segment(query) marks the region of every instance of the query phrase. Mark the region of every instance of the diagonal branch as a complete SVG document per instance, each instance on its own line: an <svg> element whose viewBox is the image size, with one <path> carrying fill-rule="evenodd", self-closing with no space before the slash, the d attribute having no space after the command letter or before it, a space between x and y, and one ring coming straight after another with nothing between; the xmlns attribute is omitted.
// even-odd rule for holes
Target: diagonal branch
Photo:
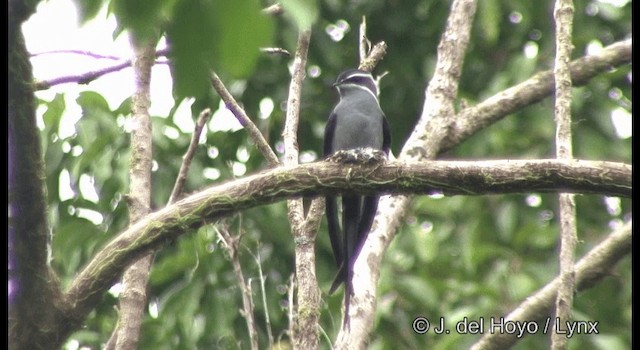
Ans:
<svg viewBox="0 0 640 350"><path fill-rule="evenodd" d="M457 114L454 121L447 126L447 136L442 141L440 147L440 153L449 150L470 136L522 108L535 103L550 96L554 90L553 70L548 70L536 74L527 80L498 93L488 98L475 106L464 109ZM595 54L582 57L573 61L569 65L573 86L582 86L587 84L591 79L600 74L611 71L617 67L631 63L632 47L632 40L628 39L610 45Z"/></svg>
<svg viewBox="0 0 640 350"><path fill-rule="evenodd" d="M201 112L197 120L188 149L183 157L183 161L180 168L179 173L170 196L168 202L168 204L174 203L182 193L187 176L189 168L197 147L199 139L205 125L211 114L211 110L207 108Z"/></svg>
<svg viewBox="0 0 640 350"><path fill-rule="evenodd" d="M260 151L272 167L279 165L279 160L258 128L251 120L226 88L221 80L215 72L211 72L210 77L213 87L225 103L226 107L231 111L236 118L245 129Z"/></svg>
<svg viewBox="0 0 640 350"><path fill-rule="evenodd" d="M574 267L575 272L576 286L578 291L589 288L605 277L610 275L611 271L619 261L631 252L632 246L632 223L628 221L625 225L608 235L606 239L584 256ZM523 302L503 319L510 321L525 323L543 319L551 315L556 295L561 284L561 277L557 277ZM498 349L508 348L521 339L517 335L504 332L487 332L471 349L475 350ZM544 331L544 324L540 324L539 329Z"/></svg>

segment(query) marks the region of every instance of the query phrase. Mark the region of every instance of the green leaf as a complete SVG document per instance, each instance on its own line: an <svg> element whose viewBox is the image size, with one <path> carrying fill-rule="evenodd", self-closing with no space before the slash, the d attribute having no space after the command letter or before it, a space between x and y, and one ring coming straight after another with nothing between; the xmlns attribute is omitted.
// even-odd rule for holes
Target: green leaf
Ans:
<svg viewBox="0 0 640 350"><path fill-rule="evenodd" d="M108 103L104 97L100 94L96 92L90 91L85 91L80 93L78 98L76 99L77 103L81 106L83 111L83 115L89 114L88 110L110 111Z"/></svg>
<svg viewBox="0 0 640 350"><path fill-rule="evenodd" d="M92 19L96 16L103 4L103 0L74 0L79 13L80 21L83 24Z"/></svg>
<svg viewBox="0 0 640 350"><path fill-rule="evenodd" d="M317 19L318 15L318 6L316 0L283 0L281 3L285 10L284 12L287 19L295 23L299 30L306 30L310 29Z"/></svg>
<svg viewBox="0 0 640 350"><path fill-rule="evenodd" d="M198 98L205 97L210 89L209 72L213 69L222 74L230 75L235 78L246 78L251 74L257 61L260 46L269 45L273 35L273 25L269 18L260 13L260 3L256 0L244 0L235 2L204 0L202 1L180 1L176 6L167 33L172 52L172 73L174 80L174 94L177 99L189 96Z"/></svg>
<svg viewBox="0 0 640 350"><path fill-rule="evenodd" d="M52 132L58 133L60 121L65 110L66 106L63 94L57 94L52 101L48 102L43 102L47 108L43 115L43 119L45 126L45 133L49 134Z"/></svg>
<svg viewBox="0 0 640 350"><path fill-rule="evenodd" d="M217 30L221 35L214 36L216 60L214 69L227 73L236 78L247 78L253 70L260 54L259 48L270 44L273 37L273 22L269 17L261 13L261 5L259 0L242 0L240 1L215 1L214 21L217 25Z"/></svg>
<svg viewBox="0 0 640 350"><path fill-rule="evenodd" d="M114 0L111 4L111 10L116 16L119 28L116 31L116 35L122 32L122 29L130 30L134 34L136 38L143 40L156 38L160 32L161 26L169 17L171 9L175 3L175 0L138 0L134 1L124 0Z"/></svg>

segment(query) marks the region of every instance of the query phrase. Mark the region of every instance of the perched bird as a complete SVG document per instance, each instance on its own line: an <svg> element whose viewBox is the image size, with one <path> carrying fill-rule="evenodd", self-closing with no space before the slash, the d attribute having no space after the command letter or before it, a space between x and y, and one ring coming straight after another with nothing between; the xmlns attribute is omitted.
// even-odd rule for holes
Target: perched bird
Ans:
<svg viewBox="0 0 640 350"><path fill-rule="evenodd" d="M376 82L370 73L356 69L350 69L341 73L333 86L337 89L340 99L330 115L325 129L324 140L324 156L329 156L338 151L368 148L382 151L387 155L390 147L390 132L388 123L378 101L378 91ZM330 289L330 295L339 287L341 283L345 282L345 308L348 307L349 297L353 292L352 281L353 265L370 230L376 213L379 197L373 196L343 195L342 200L342 233L339 224L337 197L326 197L326 211L329 234L334 255L339 271Z"/></svg>

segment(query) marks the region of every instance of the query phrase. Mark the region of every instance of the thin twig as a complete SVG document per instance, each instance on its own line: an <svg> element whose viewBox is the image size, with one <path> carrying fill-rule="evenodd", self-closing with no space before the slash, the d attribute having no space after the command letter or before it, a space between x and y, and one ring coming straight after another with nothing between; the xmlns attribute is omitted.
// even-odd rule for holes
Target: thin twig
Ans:
<svg viewBox="0 0 640 350"><path fill-rule="evenodd" d="M276 16L281 15L284 11L284 10L281 4L277 3L263 9L262 12L267 15Z"/></svg>
<svg viewBox="0 0 640 350"><path fill-rule="evenodd" d="M277 56L290 57L291 53L285 49L284 48L274 47L266 47L264 48L260 48L260 52L262 52L269 55Z"/></svg>
<svg viewBox="0 0 640 350"><path fill-rule="evenodd" d="M132 60L128 59L118 64L100 69L87 72L80 74L60 77L49 80L41 81L36 81L33 85L33 89L36 91L49 89L53 86L68 83L87 84L96 79L104 75L122 70L132 66ZM155 56L156 58L166 56L169 50L168 49L156 50ZM156 60L154 64L168 64L168 61L162 61Z"/></svg>
<svg viewBox="0 0 640 350"><path fill-rule="evenodd" d="M287 292L288 311L289 331L289 337L293 340L295 332L294 329L295 322L294 313L294 302L295 280L295 275L293 274L289 277L289 282Z"/></svg>
<svg viewBox="0 0 640 350"><path fill-rule="evenodd" d="M229 254L237 282L241 290L243 307L242 315L243 315L247 324L250 340L252 350L258 349L258 335L254 317L254 306L250 284L245 281L239 257L239 248L242 235L233 236L225 225L220 228L215 227L215 229L224 244L225 248Z"/></svg>
<svg viewBox="0 0 640 350"><path fill-rule="evenodd" d="M559 159L572 159L571 106L571 89L572 85L569 65L572 48L571 38L572 32L572 24L574 8L571 0L556 0L554 11L556 34L556 53L554 69L555 93L556 155ZM566 329L559 325L566 325L571 317L575 279L574 263L575 247L577 238L576 217L574 195L569 193L560 193L559 197L560 225L560 234L561 238L559 258L560 282L558 289L555 306L554 331L551 335L551 348L555 350L563 350L567 348Z"/></svg>
<svg viewBox="0 0 640 350"><path fill-rule="evenodd" d="M359 58L360 62L363 62L368 55L371 43L368 39L366 35L366 18L367 17L363 16L362 21L359 28Z"/></svg>
<svg viewBox="0 0 640 350"><path fill-rule="evenodd" d="M206 107L200 114L197 120L187 152L185 154L176 180L171 194L168 201L168 204L175 202L182 192L184 187L190 165L198 145L201 133L204 128L204 126L211 115L211 110Z"/></svg>
<svg viewBox="0 0 640 350"><path fill-rule="evenodd" d="M245 129L260 151L272 167L277 166L279 162L278 158L260 131L236 101L226 88L221 80L215 72L211 72L210 77L213 87L225 103L226 107L231 111L236 118Z"/></svg>
<svg viewBox="0 0 640 350"><path fill-rule="evenodd" d="M274 340L272 332L268 306L266 298L265 285L266 278L263 274L260 254L259 243L257 249L257 256L252 253L251 251L247 250L251 255L254 259L257 265L258 269L259 277L261 292L262 301L264 309L265 319L265 324L267 331L269 346L270 349L273 348Z"/></svg>
<svg viewBox="0 0 640 350"><path fill-rule="evenodd" d="M75 54L80 55L87 56L99 59L120 60L124 58L115 56L95 53L90 51L83 50L65 49L60 50L44 51L42 52L34 53L29 56L34 57L45 55L58 54Z"/></svg>

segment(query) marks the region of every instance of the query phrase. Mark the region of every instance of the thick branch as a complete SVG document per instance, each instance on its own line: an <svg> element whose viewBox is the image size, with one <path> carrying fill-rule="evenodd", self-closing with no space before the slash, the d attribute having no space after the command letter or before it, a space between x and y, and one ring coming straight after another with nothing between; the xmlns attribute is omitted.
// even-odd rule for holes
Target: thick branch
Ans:
<svg viewBox="0 0 640 350"><path fill-rule="evenodd" d="M136 89L132 98L132 110L134 125L131 135L130 177L129 210L130 225L144 217L150 212L151 198L152 137L151 118L149 114L151 72L155 58L155 41L139 42L132 35L131 42L135 55L133 63ZM119 320L107 348L113 344L115 349L133 349L137 347L147 299L147 285L153 257L153 251L148 251L146 255L133 263L125 271L122 278L123 289L120 297Z"/></svg>
<svg viewBox="0 0 640 350"><path fill-rule="evenodd" d="M629 222L609 235L606 239L584 256L575 266L575 278L578 291L589 288L605 277L610 275L613 268L621 259L631 252L632 223ZM543 319L551 315L557 292L561 282L561 277L557 277L543 288L528 298L509 314L505 317L505 321L530 322ZM505 332L486 332L484 336L471 348L475 350L500 349L508 348L521 339L514 334L509 334ZM543 329L546 322L541 322L539 329Z"/></svg>
<svg viewBox="0 0 640 350"><path fill-rule="evenodd" d="M609 162L542 160L465 162L426 161L412 164L393 162L383 165L347 165L330 162L317 162L291 167L281 167L258 174L218 185L192 195L147 216L133 225L102 249L73 282L67 293L69 300L74 306L69 312L80 322L119 275L128 263L151 249L158 247L190 230L241 210L293 197L332 194L347 192L365 194L374 192L424 194L434 193L475 195L509 193L552 192L559 191L630 197L632 190L630 165Z"/></svg>

